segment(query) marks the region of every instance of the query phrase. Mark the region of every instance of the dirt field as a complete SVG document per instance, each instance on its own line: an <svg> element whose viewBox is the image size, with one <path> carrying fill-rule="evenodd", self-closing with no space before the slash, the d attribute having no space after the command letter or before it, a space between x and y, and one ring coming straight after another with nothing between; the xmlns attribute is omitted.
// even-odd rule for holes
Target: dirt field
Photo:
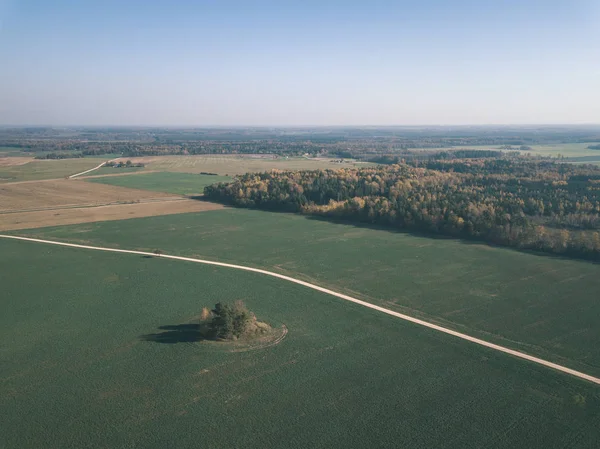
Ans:
<svg viewBox="0 0 600 449"><path fill-rule="evenodd" d="M14 211L25 211L68 206L91 205L98 205L110 203L128 202L156 198L165 198L173 195L156 192L118 187L100 184L93 184L77 180L61 180L1 184L0 189L0 213Z"/></svg>
<svg viewBox="0 0 600 449"><path fill-rule="evenodd" d="M166 199L133 204L126 204L46 210L30 212L20 212L0 214L0 231L4 231L52 226L103 221L119 220L133 218L194 212L222 209L223 205L187 199Z"/></svg>

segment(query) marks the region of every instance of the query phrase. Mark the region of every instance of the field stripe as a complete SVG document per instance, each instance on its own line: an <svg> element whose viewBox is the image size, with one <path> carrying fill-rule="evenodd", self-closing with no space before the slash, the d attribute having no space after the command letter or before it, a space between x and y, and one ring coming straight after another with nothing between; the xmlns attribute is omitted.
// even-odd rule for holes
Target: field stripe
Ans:
<svg viewBox="0 0 600 449"><path fill-rule="evenodd" d="M574 376L600 385L600 378L574 370L564 366L489 342L437 325L372 304L298 279L265 270L245 266L193 258L161 254L160 256L150 252L91 246L54 241L0 234L2 238L49 244L61 246L109 252L142 255L204 264L258 273L295 283L339 298L413 323L501 352Z"/></svg>

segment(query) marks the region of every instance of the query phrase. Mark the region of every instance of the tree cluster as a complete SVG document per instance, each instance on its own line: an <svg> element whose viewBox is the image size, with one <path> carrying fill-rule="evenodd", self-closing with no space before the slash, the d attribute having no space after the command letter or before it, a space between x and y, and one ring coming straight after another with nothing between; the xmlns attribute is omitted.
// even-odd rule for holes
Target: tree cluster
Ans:
<svg viewBox="0 0 600 449"><path fill-rule="evenodd" d="M370 223L404 229L482 240L498 244L597 259L600 253L600 171L597 167L515 158L486 158L482 159L434 159L369 168L307 171L277 171L239 176L230 184L221 183L206 187L205 194L210 199L238 206L312 214L344 220Z"/></svg>
<svg viewBox="0 0 600 449"><path fill-rule="evenodd" d="M212 311L212 319L209 326L210 336L215 339L228 340L237 339L244 335L248 329L250 325L255 319L254 315L248 310L242 301L237 301L232 304L217 303Z"/></svg>
<svg viewBox="0 0 600 449"><path fill-rule="evenodd" d="M84 155L80 152L59 153L55 153L53 152L51 153L43 154L35 156L35 159L42 160L57 160L61 159L80 158L84 157Z"/></svg>
<svg viewBox="0 0 600 449"><path fill-rule="evenodd" d="M130 160L125 161L127 162L122 162L108 161L105 165L106 167L119 168L130 168L135 167L142 168L146 165L142 163L134 163Z"/></svg>

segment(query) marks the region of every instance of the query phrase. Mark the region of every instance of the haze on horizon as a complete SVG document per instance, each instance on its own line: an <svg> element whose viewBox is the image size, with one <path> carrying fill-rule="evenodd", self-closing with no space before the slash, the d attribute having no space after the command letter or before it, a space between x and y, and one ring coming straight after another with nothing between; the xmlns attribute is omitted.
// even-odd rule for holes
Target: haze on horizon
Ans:
<svg viewBox="0 0 600 449"><path fill-rule="evenodd" d="M101 0L0 0L0 125L239 126L278 126L523 124L571 124L600 123L600 3L594 0L508 0L500 2L491 0L353 1L193 0Z"/></svg>

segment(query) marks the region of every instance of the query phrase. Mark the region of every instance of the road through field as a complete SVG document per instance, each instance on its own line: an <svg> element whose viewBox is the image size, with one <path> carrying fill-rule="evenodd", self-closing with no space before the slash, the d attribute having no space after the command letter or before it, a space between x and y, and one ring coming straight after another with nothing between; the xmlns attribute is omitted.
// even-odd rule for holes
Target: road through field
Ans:
<svg viewBox="0 0 600 449"><path fill-rule="evenodd" d="M91 172L97 170L101 168L109 162L113 162L111 161L113 160L106 162L104 162L93 168L76 174L70 175L68 178L70 179L75 178L80 176Z"/></svg>
<svg viewBox="0 0 600 449"><path fill-rule="evenodd" d="M600 378L545 360L486 341L437 325L406 315L322 287L291 277L269 271L246 266L185 257L162 254L158 255L150 252L91 246L54 241L0 234L0 238L10 239L92 250L148 256L198 263L253 272L274 277L301 285L339 298L416 324L501 352L583 379L591 382L600 385Z"/></svg>

